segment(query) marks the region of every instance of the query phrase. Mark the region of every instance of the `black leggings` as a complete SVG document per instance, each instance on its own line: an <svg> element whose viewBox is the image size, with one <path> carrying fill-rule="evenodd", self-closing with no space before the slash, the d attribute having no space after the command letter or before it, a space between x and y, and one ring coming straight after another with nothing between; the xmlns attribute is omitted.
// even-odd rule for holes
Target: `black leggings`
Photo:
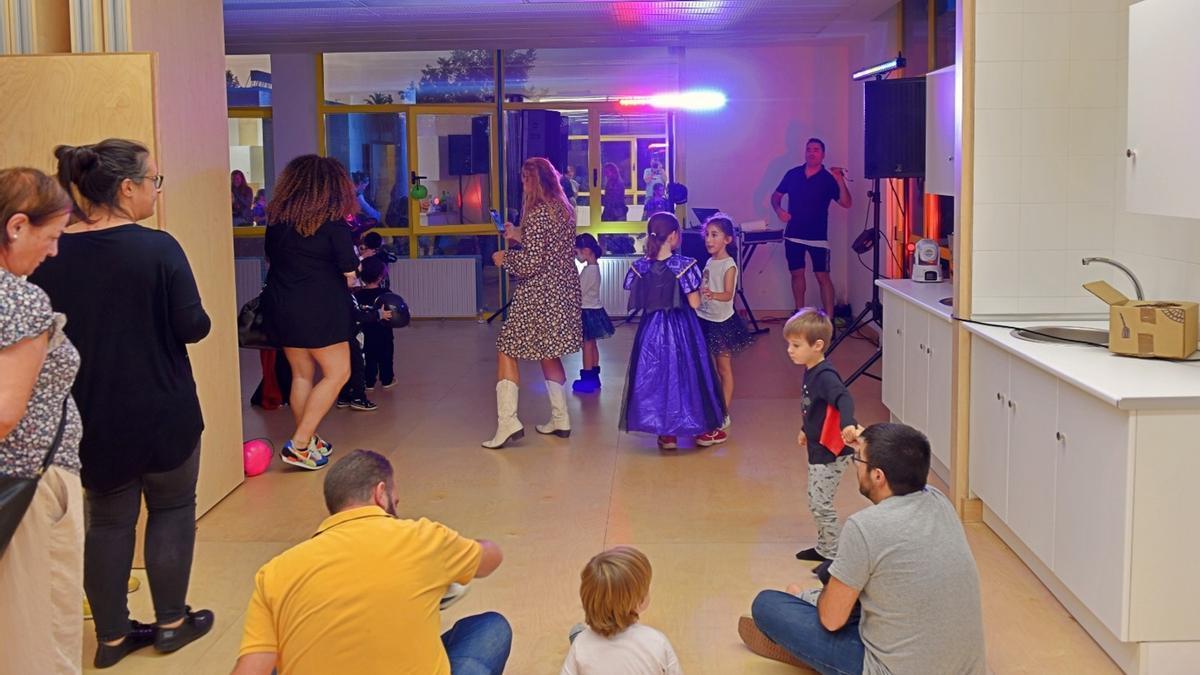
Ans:
<svg viewBox="0 0 1200 675"><path fill-rule="evenodd" d="M148 515L144 547L145 564L157 622L167 625L184 617L195 539L196 488L200 454L198 446L181 466L166 472L144 474L122 487L103 493L88 490L86 494L87 516L84 557L84 587L93 612L98 641L118 640L130 631L130 622L127 601L127 583L131 570L135 544L135 530L143 494L147 505Z"/></svg>

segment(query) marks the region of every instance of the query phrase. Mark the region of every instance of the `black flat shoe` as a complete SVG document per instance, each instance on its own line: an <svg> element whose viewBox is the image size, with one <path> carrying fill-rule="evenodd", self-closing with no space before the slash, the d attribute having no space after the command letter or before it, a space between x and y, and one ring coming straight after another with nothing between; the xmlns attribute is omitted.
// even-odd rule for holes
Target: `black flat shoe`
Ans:
<svg viewBox="0 0 1200 675"><path fill-rule="evenodd" d="M126 635L124 641L117 645L107 645L102 642L98 642L94 662L94 668L101 669L111 667L120 661L127 655L139 649L149 646L155 642L155 626L148 624L144 624L137 621L130 621L130 631Z"/></svg>
<svg viewBox="0 0 1200 675"><path fill-rule="evenodd" d="M795 556L798 560L816 562L825 562L829 560L817 552L815 548L809 548L801 551L797 552Z"/></svg>
<svg viewBox="0 0 1200 675"><path fill-rule="evenodd" d="M193 612L188 606L183 623L176 627L168 629L159 627L153 641L156 651L163 653L171 653L202 637L212 629L216 617L211 610L200 610Z"/></svg>

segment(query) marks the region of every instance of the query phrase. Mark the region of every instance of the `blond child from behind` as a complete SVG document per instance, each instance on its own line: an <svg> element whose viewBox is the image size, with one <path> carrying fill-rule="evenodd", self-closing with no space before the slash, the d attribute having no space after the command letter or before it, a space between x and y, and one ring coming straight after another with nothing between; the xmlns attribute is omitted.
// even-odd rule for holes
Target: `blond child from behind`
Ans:
<svg viewBox="0 0 1200 675"><path fill-rule="evenodd" d="M619 546L601 553L592 558L582 571L580 593L587 627L573 637L572 645L562 666L561 675L682 675L678 659L667 637L658 630L639 623L639 617L648 607L652 570L648 558L635 547Z"/></svg>

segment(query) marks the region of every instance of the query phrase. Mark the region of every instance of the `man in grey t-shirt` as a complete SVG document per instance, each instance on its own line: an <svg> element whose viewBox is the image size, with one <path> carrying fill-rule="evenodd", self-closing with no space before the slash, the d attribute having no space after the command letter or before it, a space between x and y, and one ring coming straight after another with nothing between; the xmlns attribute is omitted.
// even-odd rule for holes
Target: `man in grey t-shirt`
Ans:
<svg viewBox="0 0 1200 675"><path fill-rule="evenodd" d="M762 655L814 668L823 673L866 673L870 675L944 673L983 675L986 671L978 573L955 509L942 493L926 484L931 452L924 434L901 424L877 424L866 429L854 456L860 490L874 505L849 517L843 528L837 555L829 569L830 578L824 590L813 589L796 594L768 590L760 593L753 603L752 618L744 616L738 630L749 648Z"/></svg>

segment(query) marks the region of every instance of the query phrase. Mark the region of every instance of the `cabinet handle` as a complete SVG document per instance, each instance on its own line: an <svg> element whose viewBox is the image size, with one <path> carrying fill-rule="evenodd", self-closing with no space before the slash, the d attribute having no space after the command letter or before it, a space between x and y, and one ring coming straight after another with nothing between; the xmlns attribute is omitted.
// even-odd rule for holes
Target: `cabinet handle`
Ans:
<svg viewBox="0 0 1200 675"><path fill-rule="evenodd" d="M925 351L926 349L925 345L923 344L919 344L919 351Z"/></svg>
<svg viewBox="0 0 1200 675"><path fill-rule="evenodd" d="M926 353L930 355L932 354L932 349L931 347L927 347L926 349Z"/></svg>
<svg viewBox="0 0 1200 675"><path fill-rule="evenodd" d="M1007 403L1008 407L1012 410L1015 411L1016 406L1015 401L1011 400L1010 399Z"/></svg>
<svg viewBox="0 0 1200 675"><path fill-rule="evenodd" d="M1057 441L1062 442L1064 442L1066 439L1065 435L1060 431L1057 431L1055 435Z"/></svg>
<svg viewBox="0 0 1200 675"><path fill-rule="evenodd" d="M1003 401L1002 393L998 392L996 394L997 401Z"/></svg>
<svg viewBox="0 0 1200 675"><path fill-rule="evenodd" d="M1127 147L1126 152L1126 157L1131 159L1135 158L1137 153L1135 149L1128 149Z"/></svg>

